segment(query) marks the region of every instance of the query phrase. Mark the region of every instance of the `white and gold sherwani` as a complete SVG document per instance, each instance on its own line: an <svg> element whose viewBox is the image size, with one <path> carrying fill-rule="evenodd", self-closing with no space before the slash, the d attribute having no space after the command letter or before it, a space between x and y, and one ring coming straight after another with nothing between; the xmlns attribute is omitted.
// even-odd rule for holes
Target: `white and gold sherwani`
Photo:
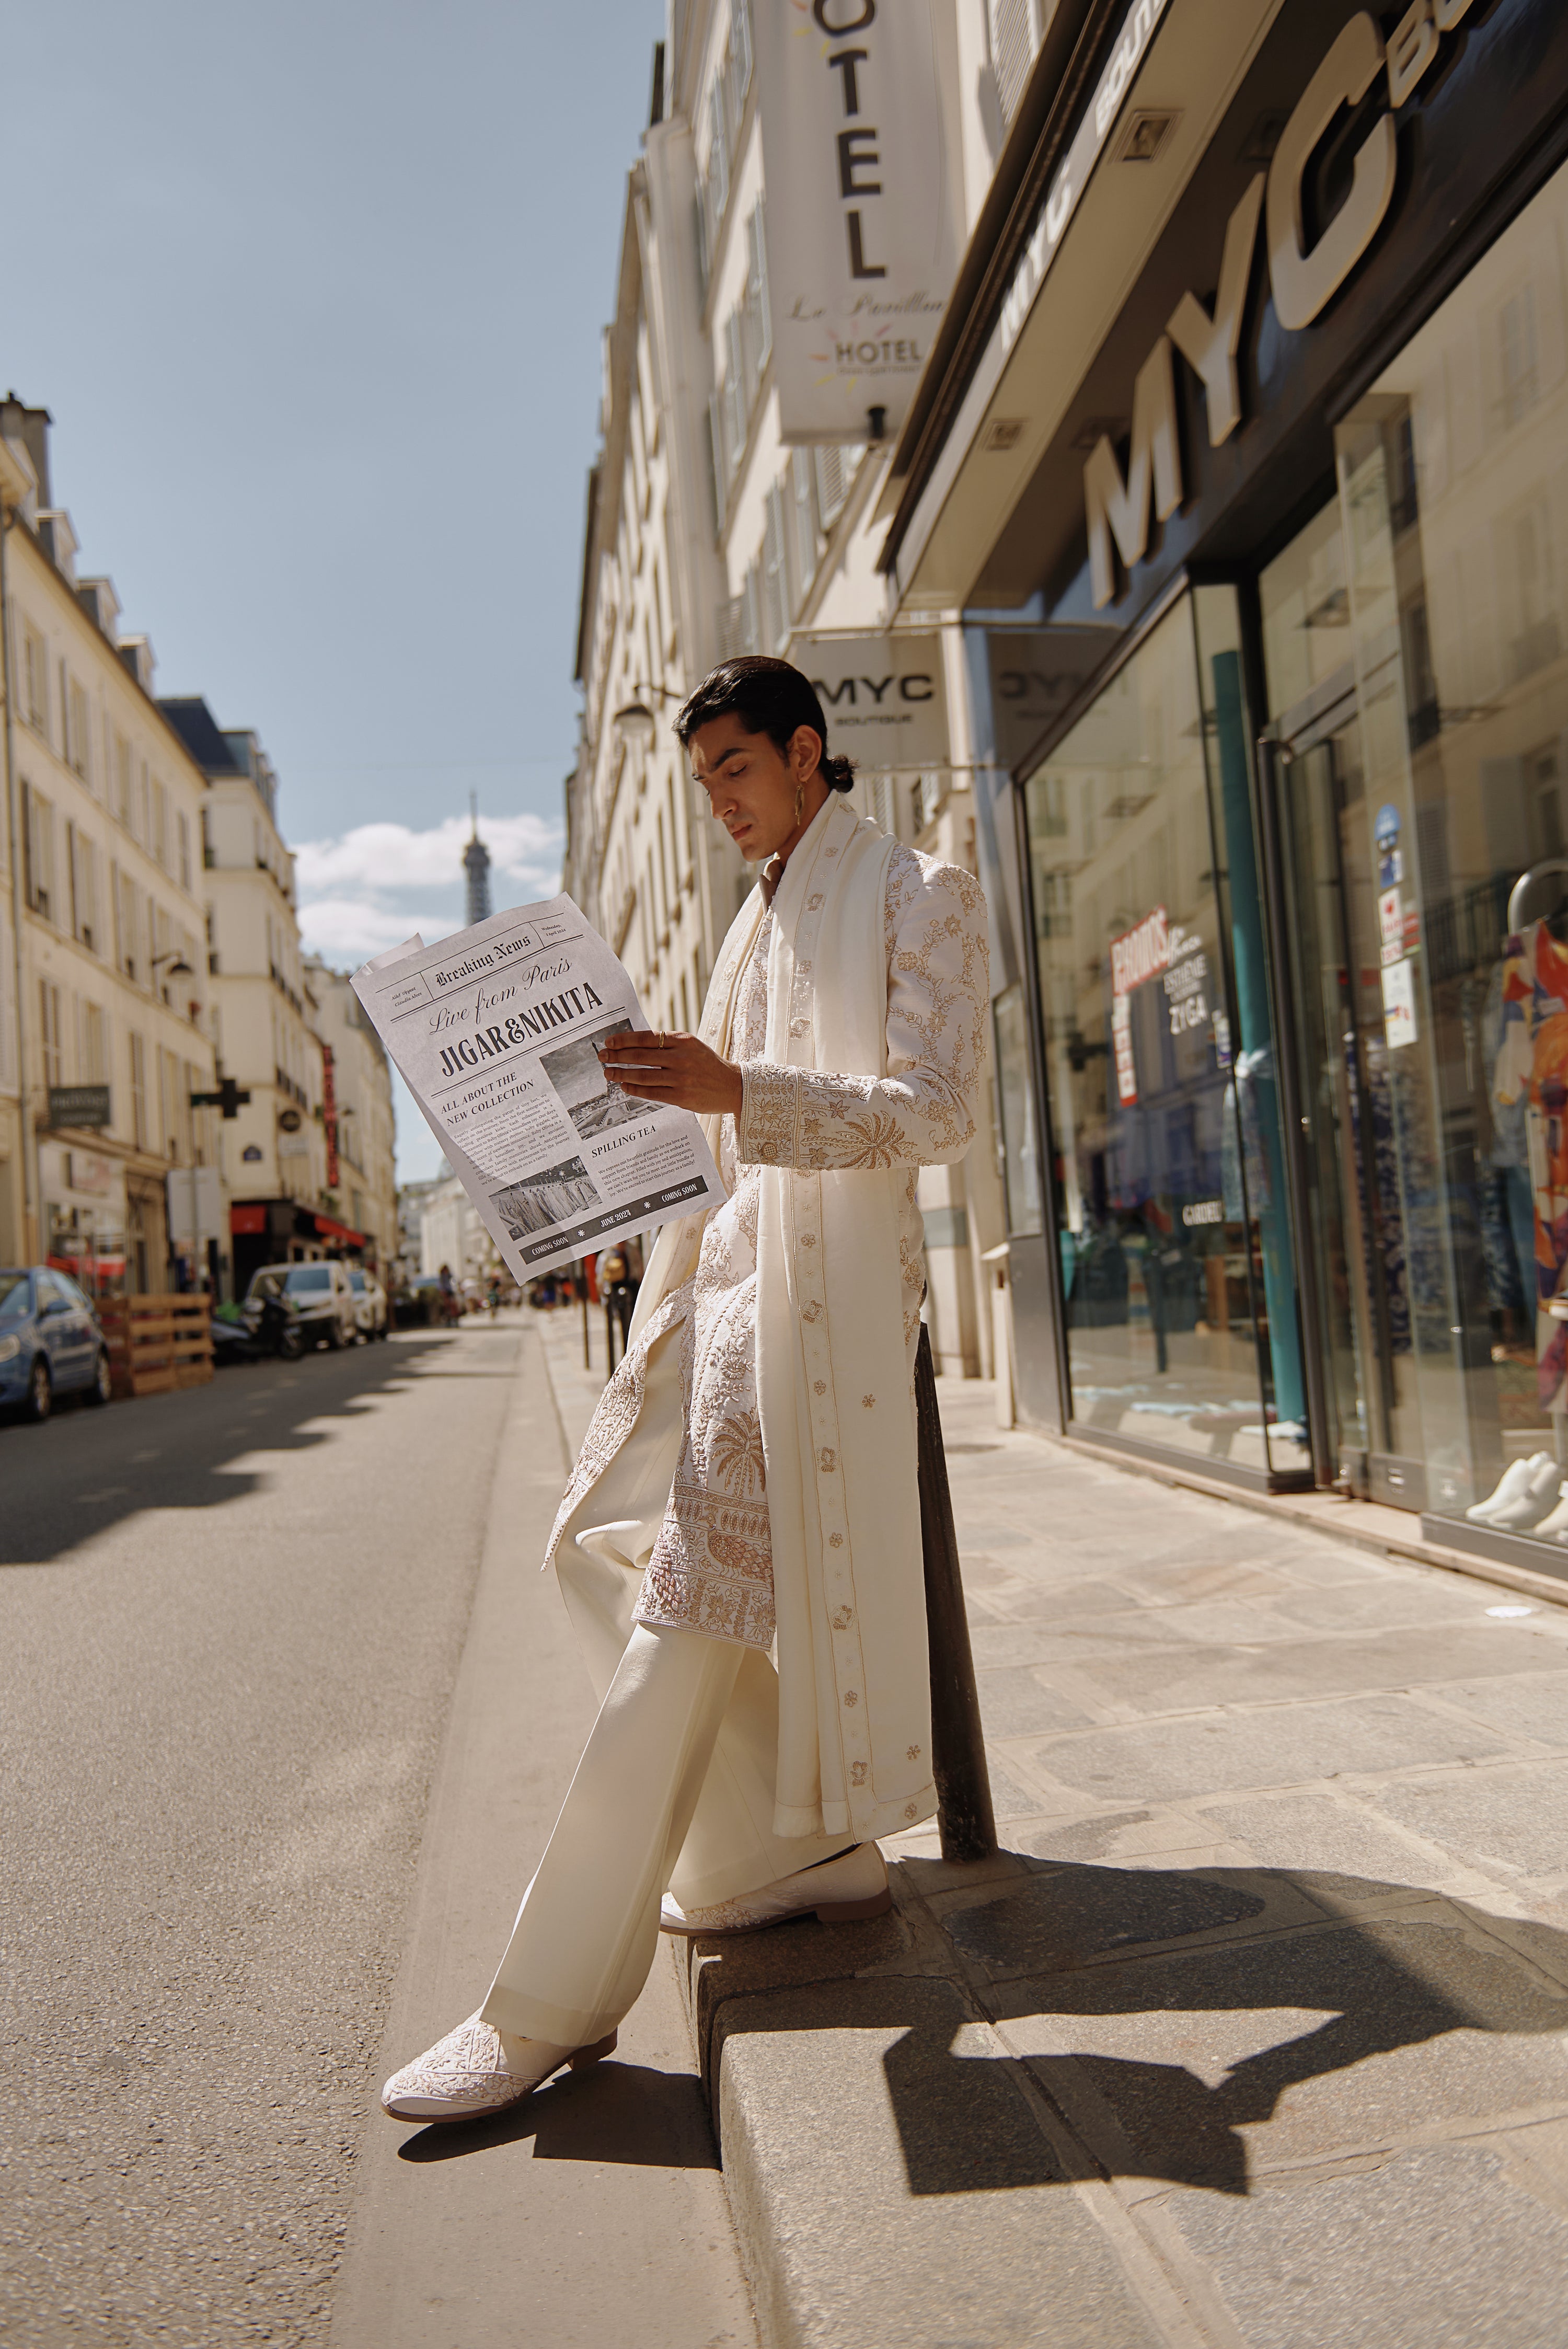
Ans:
<svg viewBox="0 0 1568 2349"><path fill-rule="evenodd" d="M709 1216L665 1227L653 1251L625 1359L604 1392L562 1503L548 1556L593 1524L600 1484L632 1443L676 1464L632 1619L776 1654L779 1698L774 1834L781 1837L875 1838L934 1811L913 1379L923 1284L918 1167L958 1160L973 1137L988 1000L985 905L975 878L892 842L832 796L792 851L770 905L754 890L724 944L703 1014L703 1038L743 1071L742 1112L705 1122L729 1196ZM652 1364L678 1344L681 1377L650 1377ZM679 1409L680 1429L651 1423Z"/></svg>

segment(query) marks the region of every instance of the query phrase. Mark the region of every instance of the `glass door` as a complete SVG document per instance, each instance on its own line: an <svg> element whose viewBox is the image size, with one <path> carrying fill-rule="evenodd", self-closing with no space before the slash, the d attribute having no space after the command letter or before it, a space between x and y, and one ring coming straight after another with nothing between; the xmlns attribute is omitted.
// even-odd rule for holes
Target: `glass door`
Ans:
<svg viewBox="0 0 1568 2349"><path fill-rule="evenodd" d="M1413 1123L1403 1071L1389 1050L1378 923L1375 843L1369 836L1354 675L1346 666L1278 722L1274 772L1294 1000L1305 1239L1303 1274L1315 1294L1325 1451L1347 1487L1414 1508L1426 1505L1420 1389L1414 1368L1409 1268L1411 1240L1401 1169Z"/></svg>

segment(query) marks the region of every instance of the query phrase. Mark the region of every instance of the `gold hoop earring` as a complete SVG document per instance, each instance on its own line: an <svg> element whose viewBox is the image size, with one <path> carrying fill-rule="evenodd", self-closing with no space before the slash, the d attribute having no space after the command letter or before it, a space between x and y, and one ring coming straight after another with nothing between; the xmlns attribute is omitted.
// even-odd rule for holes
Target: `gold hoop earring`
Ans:
<svg viewBox="0 0 1568 2349"><path fill-rule="evenodd" d="M803 819L804 782L798 781L796 789L794 811L795 827L799 828Z"/></svg>

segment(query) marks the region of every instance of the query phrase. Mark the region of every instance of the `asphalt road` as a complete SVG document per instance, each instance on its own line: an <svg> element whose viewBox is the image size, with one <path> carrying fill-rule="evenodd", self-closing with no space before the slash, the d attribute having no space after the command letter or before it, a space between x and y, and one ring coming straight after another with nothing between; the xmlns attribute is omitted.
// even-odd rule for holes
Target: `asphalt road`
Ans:
<svg viewBox="0 0 1568 2349"><path fill-rule="evenodd" d="M441 1753L503 1454L503 1429L560 1485L561 1430L531 1332L513 1324L225 1371L206 1389L0 1429L0 1753L5 1849L0 1873L0 2336L14 2349L65 2349L65 2344L325 2344L366 2144L394 2137L374 2108L393 1991L411 1929L428 1795ZM719 2223L711 2246L725 2303L734 2303L733 2251ZM515 1856L503 1856L498 1900L513 1902ZM565 2335L521 2326L539 2349Z"/></svg>

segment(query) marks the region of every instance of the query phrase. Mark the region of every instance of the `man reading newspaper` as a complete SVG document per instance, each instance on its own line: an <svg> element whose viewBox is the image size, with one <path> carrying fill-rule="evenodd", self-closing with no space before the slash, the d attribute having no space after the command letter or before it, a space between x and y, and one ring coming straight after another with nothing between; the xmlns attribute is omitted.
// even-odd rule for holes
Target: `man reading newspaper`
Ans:
<svg viewBox="0 0 1568 2349"><path fill-rule="evenodd" d="M475 2013L386 2083L383 2106L401 2121L456 2121L515 2103L563 2065L606 2054L650 1968L658 1933L737 1933L797 1916L866 1918L890 1904L878 1838L934 1812L913 1381L923 1282L917 1169L960 1159L973 1135L988 999L985 901L971 875L916 854L851 813L849 761L828 756L826 719L808 678L784 662L748 656L717 668L680 712L676 730L713 812L761 875L724 943L696 1036L621 1030L597 1040L600 1063L624 1094L698 1113L727 1195L661 1230L642 1285L626 1356L606 1387L564 1495L549 1548L603 1704L490 1991Z"/></svg>

